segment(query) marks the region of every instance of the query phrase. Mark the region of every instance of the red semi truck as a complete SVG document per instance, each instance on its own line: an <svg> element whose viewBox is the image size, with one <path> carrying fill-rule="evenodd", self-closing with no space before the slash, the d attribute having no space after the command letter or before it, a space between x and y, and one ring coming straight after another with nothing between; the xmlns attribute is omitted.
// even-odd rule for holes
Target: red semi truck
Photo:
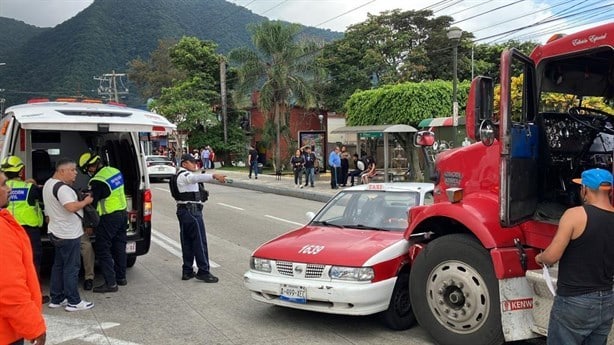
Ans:
<svg viewBox="0 0 614 345"><path fill-rule="evenodd" d="M411 234L431 232L430 238L414 242L409 251L413 261L409 284L412 307L419 322L439 344L496 344L546 335L549 314L553 299L541 270L534 260L536 254L548 246L556 231L558 222L565 209L580 204L579 187L571 182L585 169L599 167L612 171L614 148L614 113L611 108L614 97L614 22L570 35L557 35L546 44L536 47L529 57L512 48L501 54L499 108L494 110L495 91L493 78L477 77L472 82L466 110L467 136L477 142L468 146L446 151L438 155L430 176L435 183L435 204L411 208L409 215L409 225L405 235L409 240ZM415 144L427 146L433 143L432 132L419 132ZM550 271L555 286L557 272L554 266Z"/></svg>

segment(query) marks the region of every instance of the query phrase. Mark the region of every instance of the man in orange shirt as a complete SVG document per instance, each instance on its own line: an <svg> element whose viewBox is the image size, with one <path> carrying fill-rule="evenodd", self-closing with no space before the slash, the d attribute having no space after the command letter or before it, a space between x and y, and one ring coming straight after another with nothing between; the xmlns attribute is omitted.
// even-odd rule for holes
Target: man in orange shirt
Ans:
<svg viewBox="0 0 614 345"><path fill-rule="evenodd" d="M0 262L3 262L0 266L0 344L23 344L24 338L37 345L44 345L46 340L46 325L42 315L41 292L36 270L32 259L33 255L30 241L26 232L6 209L11 188L6 184L7 178L5 174L0 172Z"/></svg>

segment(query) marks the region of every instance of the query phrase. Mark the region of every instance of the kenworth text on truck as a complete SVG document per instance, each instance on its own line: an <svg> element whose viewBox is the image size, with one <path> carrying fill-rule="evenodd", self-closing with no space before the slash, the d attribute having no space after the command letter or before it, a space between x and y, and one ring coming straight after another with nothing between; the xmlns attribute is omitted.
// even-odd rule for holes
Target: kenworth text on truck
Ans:
<svg viewBox="0 0 614 345"><path fill-rule="evenodd" d="M614 115L611 108L614 95L614 22L570 35L557 35L546 44L536 47L529 58L512 48L501 54L499 108L494 110L494 81L486 77L478 77L472 82L466 112L467 136L478 141L466 147L445 151L437 156L431 175L435 185L435 204L411 208L406 239L413 233L433 232L430 239L410 246L413 262L410 278L410 295L414 312L419 322L439 344L496 344L546 335L549 313L553 299L534 257L551 242L561 215L568 207L580 205L579 187L571 182L585 169L599 167L612 171L614 148ZM432 133L423 132L416 135L416 144L427 145L433 142ZM556 266L551 273L556 281Z"/></svg>
<svg viewBox="0 0 614 345"><path fill-rule="evenodd" d="M39 100L31 103L9 107L0 123L0 159L13 155L20 157L26 168L26 178L32 178L41 186L53 174L57 160L63 157L71 158L77 161L82 153L89 151L100 156L105 164L118 168L123 173L128 209L129 224L127 230L128 240L126 249L129 267L134 266L137 256L146 254L149 250L151 235L152 199L144 156L143 146L139 139L139 132L165 131L169 132L176 127L162 116L145 111L116 105L93 103L57 101L53 102ZM45 229L43 240L43 264L50 265L52 247L47 238ZM75 186L78 190L87 188L88 178L85 174L79 173Z"/></svg>

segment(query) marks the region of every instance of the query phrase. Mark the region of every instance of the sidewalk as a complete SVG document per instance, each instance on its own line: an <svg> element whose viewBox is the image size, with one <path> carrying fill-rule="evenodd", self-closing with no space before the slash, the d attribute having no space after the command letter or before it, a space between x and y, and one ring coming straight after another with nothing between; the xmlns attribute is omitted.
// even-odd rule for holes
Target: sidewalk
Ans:
<svg viewBox="0 0 614 345"><path fill-rule="evenodd" d="M226 186L232 187L241 188L282 195L300 198L322 202L326 202L341 189L333 190L330 186L330 174L316 174L315 183L313 188L309 186L301 188L295 188L293 175L282 175L280 180L277 180L277 175L259 174L256 180L253 175L251 180L248 177L248 171L246 167L245 171L227 170L221 168L216 169L209 169L206 173L216 173L223 174L234 181Z"/></svg>

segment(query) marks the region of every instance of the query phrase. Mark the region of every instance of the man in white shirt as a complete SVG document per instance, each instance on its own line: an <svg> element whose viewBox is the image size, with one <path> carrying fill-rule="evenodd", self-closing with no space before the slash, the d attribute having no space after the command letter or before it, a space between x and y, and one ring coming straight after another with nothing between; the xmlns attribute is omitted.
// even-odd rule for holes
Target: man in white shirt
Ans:
<svg viewBox="0 0 614 345"><path fill-rule="evenodd" d="M64 307L66 311L73 311L86 310L92 308L94 304L81 299L78 290L78 275L80 267L80 245L83 232L81 219L76 213L83 215L82 209L93 201L92 197L88 195L80 202L75 190L69 186L75 182L77 174L76 162L63 158L56 163L56 169L54 174L45 184L43 188L43 199L45 206L45 213L49 218L48 235L55 248L55 254L50 281L50 291L51 301L48 307L53 308ZM53 194L56 184L61 184L56 187L57 194Z"/></svg>

